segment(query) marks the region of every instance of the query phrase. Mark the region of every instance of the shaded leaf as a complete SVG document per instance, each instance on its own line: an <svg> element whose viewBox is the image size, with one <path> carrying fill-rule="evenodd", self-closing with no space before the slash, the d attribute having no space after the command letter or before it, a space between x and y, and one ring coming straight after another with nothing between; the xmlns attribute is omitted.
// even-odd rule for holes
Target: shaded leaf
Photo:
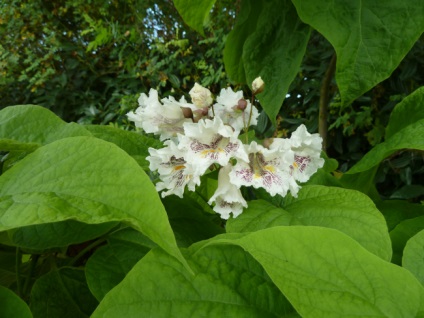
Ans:
<svg viewBox="0 0 424 318"><path fill-rule="evenodd" d="M397 264L401 264L402 257L405 246L410 239L419 232L424 229L424 215L421 216L405 220L401 222L390 232L390 236L392 241L393 251L393 257L392 262Z"/></svg>
<svg viewBox="0 0 424 318"><path fill-rule="evenodd" d="M245 65L242 57L243 53L243 48L247 38L254 32L258 20L263 7L262 2L251 0L243 0L240 11L237 16L236 24L227 37L223 54L226 72L231 80L238 83L247 83Z"/></svg>
<svg viewBox="0 0 424 318"><path fill-rule="evenodd" d="M12 229L8 231L12 242L16 245L22 248L41 250L57 247L65 247L74 244L85 242L98 237L106 233L117 226L118 222L114 222L98 224L86 224L72 220L68 220L63 222L40 224Z"/></svg>
<svg viewBox="0 0 424 318"><path fill-rule="evenodd" d="M424 86L416 90L400 102L396 106L391 113L390 116L389 122L386 128L386 139L389 138L404 128L414 123L419 120L424 119Z"/></svg>
<svg viewBox="0 0 424 318"><path fill-rule="evenodd" d="M367 1L352 1L338 0L334 1L318 0L292 0L302 21L309 24L329 40L335 49L337 57L336 79L341 95L343 104L347 105L380 82L389 77L424 31L424 6L421 0L414 0L406 2L395 0L388 0L383 2Z"/></svg>
<svg viewBox="0 0 424 318"><path fill-rule="evenodd" d="M424 140L422 137L424 134L424 119L421 119L399 131L384 142L376 146L367 153L365 154L363 158L348 171L345 173L352 174L365 171L379 164L384 159L397 151L404 149L409 149L424 150Z"/></svg>
<svg viewBox="0 0 424 318"><path fill-rule="evenodd" d="M193 5L193 2L188 0L174 0L173 2L179 13L187 24L198 32L204 36L203 26L216 0L202 0L196 1L196 5Z"/></svg>
<svg viewBox="0 0 424 318"><path fill-rule="evenodd" d="M10 290L0 285L0 317L11 317L28 318L32 318L33 316L29 308L25 302L14 293Z"/></svg>
<svg viewBox="0 0 424 318"><path fill-rule="evenodd" d="M108 240L108 245L101 247L89 258L86 265L85 272L88 285L92 293L99 301L114 287L123 280L126 275L137 262L149 252L153 245L145 236L143 242L137 237L137 243L134 243L133 236L137 234L142 235L138 232L127 230L122 231L118 236L111 235Z"/></svg>
<svg viewBox="0 0 424 318"><path fill-rule="evenodd" d="M310 34L310 27L306 25L298 18L295 8L289 0L276 0L272 1L261 2L263 8L259 17L255 31L247 37L246 41L243 47L243 59L247 83L250 86L252 82L256 77L261 76L265 83L265 87L264 92L258 95L261 105L271 120L274 125L278 113L286 96L289 87L291 83L300 71L300 65L305 53Z"/></svg>
<svg viewBox="0 0 424 318"><path fill-rule="evenodd" d="M70 318L89 317L96 307L98 303L88 289L85 279L84 271L80 269L68 268L65 267L48 273L36 280L31 292L31 310L35 318L58 318L56 317Z"/></svg>

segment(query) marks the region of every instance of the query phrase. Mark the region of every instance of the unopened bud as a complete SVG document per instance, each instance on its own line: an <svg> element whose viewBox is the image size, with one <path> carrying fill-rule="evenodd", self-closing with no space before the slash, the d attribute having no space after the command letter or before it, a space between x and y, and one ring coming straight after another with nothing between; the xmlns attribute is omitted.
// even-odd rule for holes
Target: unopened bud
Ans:
<svg viewBox="0 0 424 318"><path fill-rule="evenodd" d="M236 107L237 111L238 110L244 111L246 109L247 105L247 101L245 99L241 99L238 101L238 105Z"/></svg>
<svg viewBox="0 0 424 318"><path fill-rule="evenodd" d="M264 89L265 82L260 78L262 77L257 77L252 83L252 91L254 95L261 93Z"/></svg>
<svg viewBox="0 0 424 318"><path fill-rule="evenodd" d="M183 116L186 118L193 118L193 113L191 109L187 107L181 107L182 113L183 111Z"/></svg>
<svg viewBox="0 0 424 318"><path fill-rule="evenodd" d="M197 83L195 83L194 87L191 89L189 93L191 97L192 101L192 102L196 107L201 108L210 106L213 102L211 91L206 88L203 87Z"/></svg>
<svg viewBox="0 0 424 318"><path fill-rule="evenodd" d="M263 145L264 147L269 149L270 146L273 142L273 138L267 138L263 140Z"/></svg>
<svg viewBox="0 0 424 318"><path fill-rule="evenodd" d="M196 115L196 117L199 116L203 117L204 116L208 115L209 109L208 107L202 107L204 108L200 108L194 111L194 112Z"/></svg>

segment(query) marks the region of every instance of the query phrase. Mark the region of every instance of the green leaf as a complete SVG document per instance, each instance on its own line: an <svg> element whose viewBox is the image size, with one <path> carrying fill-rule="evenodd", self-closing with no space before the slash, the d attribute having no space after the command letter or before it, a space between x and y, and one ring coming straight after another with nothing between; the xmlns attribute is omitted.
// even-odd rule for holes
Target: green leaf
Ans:
<svg viewBox="0 0 424 318"><path fill-rule="evenodd" d="M9 230L9 236L14 245L24 248L38 250L42 250L57 247L63 247L88 241L98 237L108 232L118 224L117 222L113 222L98 224L86 224L72 220L62 222L41 224L23 227Z"/></svg>
<svg viewBox="0 0 424 318"><path fill-rule="evenodd" d="M0 150L20 150L33 151L38 147L66 137L81 136L90 136L91 134L81 126L74 123L66 123L49 110L40 106L32 105L20 105L3 108L0 112Z"/></svg>
<svg viewBox="0 0 424 318"><path fill-rule="evenodd" d="M292 0L302 21L309 24L330 41L337 54L337 61L336 78L344 105L347 105L380 82L389 77L424 31L424 6L422 0L413 0L405 2L396 0L378 1L356 1L338 0L334 1L318 0Z"/></svg>
<svg viewBox="0 0 424 318"><path fill-rule="evenodd" d="M206 20L216 0L197 0L194 6L193 2L188 0L173 0L174 4L179 13L182 17L185 23L204 36L204 31L203 27Z"/></svg>
<svg viewBox="0 0 424 318"><path fill-rule="evenodd" d="M58 270L52 271L41 277L35 282L31 292L31 310L35 318L54 318L59 317L63 318L88 317L93 312L97 305L97 301L90 292L87 286L85 279L84 270L64 267Z"/></svg>
<svg viewBox="0 0 424 318"><path fill-rule="evenodd" d="M135 159L144 170L147 170L149 166L149 162L145 158L149 155L148 148L153 147L151 148L160 149L163 145L159 140L145 136L137 132L127 131L110 126L90 125L85 127L93 136L115 144L126 152Z"/></svg>
<svg viewBox="0 0 424 318"><path fill-rule="evenodd" d="M393 230L401 221L424 215L424 205L411 203L404 200L384 200L376 203L378 209L381 211L385 218L388 226L389 232Z"/></svg>
<svg viewBox="0 0 424 318"><path fill-rule="evenodd" d="M283 293L302 317L365 317L369 316L388 317L415 317L419 311L423 309L421 305L424 299L424 289L409 271L385 261L366 250L354 240L337 230L317 227L292 226L294 227L274 227L249 234L237 240L217 240L212 244L237 244L247 251L262 265L273 281Z"/></svg>
<svg viewBox="0 0 424 318"><path fill-rule="evenodd" d="M424 229L408 240L403 253L402 263L403 267L407 269L414 274L416 278L420 281L423 286L424 284Z"/></svg>
<svg viewBox="0 0 424 318"><path fill-rule="evenodd" d="M227 224L227 232L250 232L281 225L296 225L319 226L336 229L350 236L371 252L386 260L390 260L392 251L386 223L384 218L369 198L361 193L353 190L320 186L305 186L300 191L297 198L287 196L281 209L261 200L249 202L249 207L239 216L235 219L230 219Z"/></svg>
<svg viewBox="0 0 424 318"><path fill-rule="evenodd" d="M122 150L113 144L91 137L73 137L57 141L38 149L0 176L0 231L31 225L74 220L90 224L120 221L125 222L143 233L172 255L185 262L177 246L163 206L155 188L139 165Z"/></svg>
<svg viewBox="0 0 424 318"><path fill-rule="evenodd" d="M197 274L191 276L181 264L158 249L153 250L140 261L117 287L107 294L91 317L119 317L125 311L125 317L270 317L284 317L289 314L294 314L292 307L277 289L261 266L239 247L235 246L209 246L198 251L195 244L186 255L190 265Z"/></svg>
<svg viewBox="0 0 424 318"><path fill-rule="evenodd" d="M424 119L422 119L413 123L399 131L382 143L376 146L370 151L356 164L346 173L348 174L352 174L365 171L379 164L384 159L397 151L404 149L409 149L424 150L424 138L421 137L424 135Z"/></svg>
<svg viewBox="0 0 424 318"><path fill-rule="evenodd" d="M25 302L14 293L10 290L0 285L0 317L10 317L29 318L33 317L31 312L29 308Z"/></svg>
<svg viewBox="0 0 424 318"><path fill-rule="evenodd" d="M221 221L219 217L216 213L210 214L197 202L190 197L184 197L184 199L174 196L169 196L163 199L163 203L168 214L169 220L178 244L181 247L187 247L196 242L210 238L216 235L224 233L224 228L219 225Z"/></svg>
<svg viewBox="0 0 424 318"><path fill-rule="evenodd" d="M137 243L134 243L131 236L137 233L142 236L141 233L136 232L134 233L126 229L117 236L111 235L108 240L109 244L98 249L94 253L87 262L85 270L87 282L90 290L99 301L114 287L123 280L126 275L137 262L148 253L153 245L151 241L144 237L144 242L141 244L139 237ZM123 237L126 233L129 237Z"/></svg>
<svg viewBox="0 0 424 318"><path fill-rule="evenodd" d="M274 205L264 200L253 200L248 203L248 208L244 209L243 213L236 218L232 218L227 221L226 228L227 232L231 233L244 232L253 232L262 229L276 226L289 225L294 224L291 222L298 222L298 220L285 210Z"/></svg>
<svg viewBox="0 0 424 318"><path fill-rule="evenodd" d="M412 93L399 103L396 106L391 113L389 122L386 128L386 139L389 138L404 128L414 123L419 120L424 119L424 87L421 87Z"/></svg>
<svg viewBox="0 0 424 318"><path fill-rule="evenodd" d="M358 173L352 174L344 173L340 179L341 184L345 188L356 190L361 192L369 196L373 201L378 202L380 201L380 196L375 186L375 176L378 170L378 166L374 166L374 167L364 171Z"/></svg>
<svg viewBox="0 0 424 318"><path fill-rule="evenodd" d="M419 232L424 229L424 216L420 216L414 218L408 219L401 222L390 232L390 236L392 241L393 251L393 258L392 262L397 264L401 264L402 257L405 246L410 239Z"/></svg>
<svg viewBox="0 0 424 318"><path fill-rule="evenodd" d="M289 86L299 72L301 63L306 49L310 34L310 27L302 23L298 17L295 9L290 0L274 0L262 2L263 8L259 17L255 31L247 38L243 48L243 52L242 56L246 73L247 84L250 85L256 77L261 76L265 83L265 88L264 92L258 95L261 105L275 126L276 117L286 96Z"/></svg>
<svg viewBox="0 0 424 318"><path fill-rule="evenodd" d="M258 19L263 7L262 2L253 0L243 0L240 11L237 16L236 23L232 31L228 34L223 52L225 68L228 75L231 80L238 83L247 83L246 77L245 66L242 58L243 52L243 47L247 38L254 32Z"/></svg>

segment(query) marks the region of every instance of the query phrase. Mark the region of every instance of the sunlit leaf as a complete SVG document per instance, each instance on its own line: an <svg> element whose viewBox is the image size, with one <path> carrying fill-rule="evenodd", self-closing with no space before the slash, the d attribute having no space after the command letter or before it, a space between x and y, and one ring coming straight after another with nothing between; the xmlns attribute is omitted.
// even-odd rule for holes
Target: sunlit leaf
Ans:
<svg viewBox="0 0 424 318"><path fill-rule="evenodd" d="M113 144L91 137L74 137L59 140L38 149L0 176L0 231L17 228L24 226L73 220L90 224L96 224L115 221L126 222L146 235L167 251L184 262L176 244L166 213L155 188L148 177L136 162L125 152Z"/></svg>

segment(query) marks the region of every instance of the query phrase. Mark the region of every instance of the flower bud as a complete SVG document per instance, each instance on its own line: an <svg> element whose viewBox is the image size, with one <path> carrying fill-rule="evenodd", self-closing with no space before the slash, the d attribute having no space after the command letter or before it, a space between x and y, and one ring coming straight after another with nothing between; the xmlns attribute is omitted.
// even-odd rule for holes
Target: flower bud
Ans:
<svg viewBox="0 0 424 318"><path fill-rule="evenodd" d="M269 149L270 145L273 143L274 139L275 138L267 138L263 140L263 145L264 147Z"/></svg>
<svg viewBox="0 0 424 318"><path fill-rule="evenodd" d="M261 93L264 89L265 82L260 78L262 77L257 77L252 83L252 91L254 95Z"/></svg>
<svg viewBox="0 0 424 318"><path fill-rule="evenodd" d="M241 98L238 102L238 106L237 104L236 108L238 110L244 111L245 110L247 106L247 102L246 100L242 98L242 100Z"/></svg>
<svg viewBox="0 0 424 318"><path fill-rule="evenodd" d="M189 93L191 97L192 101L192 102L195 106L199 108L208 107L213 103L213 101L211 93L208 89L203 87L197 83L195 83L194 87L191 89Z"/></svg>
<svg viewBox="0 0 424 318"><path fill-rule="evenodd" d="M183 111L183 116L186 118L193 118L193 113L191 109L187 107L181 107L182 113Z"/></svg>

